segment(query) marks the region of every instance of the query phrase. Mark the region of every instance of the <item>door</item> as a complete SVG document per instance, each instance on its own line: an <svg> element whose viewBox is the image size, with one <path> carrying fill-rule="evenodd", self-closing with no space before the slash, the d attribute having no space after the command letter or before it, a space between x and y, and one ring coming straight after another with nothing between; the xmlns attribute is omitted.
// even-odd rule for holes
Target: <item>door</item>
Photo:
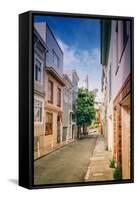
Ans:
<svg viewBox="0 0 137 200"><path fill-rule="evenodd" d="M67 127L63 127L63 128L62 141L66 141L67 137Z"/></svg>
<svg viewBox="0 0 137 200"><path fill-rule="evenodd" d="M60 143L61 141L61 137L60 139L61 135L61 131L60 126L61 128L60 120L60 116L58 114L57 119L57 143Z"/></svg>
<svg viewBox="0 0 137 200"><path fill-rule="evenodd" d="M124 102L123 101L122 108L122 175L123 179L129 179L130 177L130 159L131 161L130 154L130 136L131 138L130 129L130 99L128 96Z"/></svg>
<svg viewBox="0 0 137 200"><path fill-rule="evenodd" d="M72 139L74 139L75 133L75 125L73 125L72 128Z"/></svg>

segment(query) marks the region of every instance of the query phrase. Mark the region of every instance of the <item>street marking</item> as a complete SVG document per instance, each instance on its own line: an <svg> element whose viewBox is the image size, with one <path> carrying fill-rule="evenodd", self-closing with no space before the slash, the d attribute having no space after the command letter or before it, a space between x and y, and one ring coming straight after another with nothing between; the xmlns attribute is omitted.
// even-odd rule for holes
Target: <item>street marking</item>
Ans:
<svg viewBox="0 0 137 200"><path fill-rule="evenodd" d="M90 160L86 174L84 178L84 180L88 180L90 173L91 169L90 165L91 166L92 155L89 160Z"/></svg>
<svg viewBox="0 0 137 200"><path fill-rule="evenodd" d="M89 177L91 168L89 166L86 174L86 175L84 179L87 180Z"/></svg>
<svg viewBox="0 0 137 200"><path fill-rule="evenodd" d="M104 173L93 173L93 176L100 176L104 175Z"/></svg>

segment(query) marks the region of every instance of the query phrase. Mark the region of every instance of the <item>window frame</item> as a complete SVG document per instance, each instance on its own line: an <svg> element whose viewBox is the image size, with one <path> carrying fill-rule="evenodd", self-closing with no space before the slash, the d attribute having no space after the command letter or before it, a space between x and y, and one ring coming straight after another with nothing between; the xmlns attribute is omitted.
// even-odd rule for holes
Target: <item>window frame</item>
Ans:
<svg viewBox="0 0 137 200"><path fill-rule="evenodd" d="M118 35L119 37L118 33L119 33L118 21L117 19L115 28L116 40L116 58L117 56L116 61L116 67L115 74L116 76L119 68L119 44L118 39L119 41Z"/></svg>
<svg viewBox="0 0 137 200"><path fill-rule="evenodd" d="M52 48L53 61L53 66L54 66L58 68L59 68L59 57L53 49ZM57 64L55 63L55 59L56 57Z"/></svg>
<svg viewBox="0 0 137 200"><path fill-rule="evenodd" d="M57 106L60 107L61 107L61 95L62 91L61 93L61 89L58 85L57 90ZM60 99L58 99L59 97Z"/></svg>
<svg viewBox="0 0 137 200"><path fill-rule="evenodd" d="M129 37L128 24L127 25L128 21L123 21L122 24L122 43L123 47L122 45L122 51L120 55L120 59L118 55L118 65L116 69L115 75L117 75L119 68L119 64L120 64L125 50ZM124 31L124 25L126 22L126 28L127 34L126 35L124 40L124 34L125 36ZM117 33L118 35L118 32Z"/></svg>
<svg viewBox="0 0 137 200"><path fill-rule="evenodd" d="M112 66L110 62L109 69L109 103L111 101L112 95Z"/></svg>
<svg viewBox="0 0 137 200"><path fill-rule="evenodd" d="M54 98L54 84L52 80L48 79L48 102L52 104L53 104ZM51 97L53 98L51 99L49 99L49 83L53 84L52 85L52 89L51 92L52 90L51 94L52 93Z"/></svg>
<svg viewBox="0 0 137 200"><path fill-rule="evenodd" d="M123 49L124 49L127 43L129 36L128 27L128 23L127 25L128 21L124 20L126 21L123 21ZM124 31L125 29L125 33ZM124 25L125 25L125 26L124 27Z"/></svg>
<svg viewBox="0 0 137 200"><path fill-rule="evenodd" d="M123 43L121 55L119 61L120 64L122 59L127 43L129 38L129 33L127 29L128 27L127 28L128 24L127 23L129 21L124 21L123 20L122 25L122 35ZM127 34L125 40L124 39L124 22L126 23L126 26Z"/></svg>
<svg viewBox="0 0 137 200"><path fill-rule="evenodd" d="M42 59L38 58L40 57L35 54L34 59L34 81L42 85L43 85L43 63ZM41 71L41 75L40 80L37 80L35 79L36 75L36 59L40 64L41 62L41 67L40 65Z"/></svg>
<svg viewBox="0 0 137 200"><path fill-rule="evenodd" d="M44 110L43 107L44 103L43 100L42 100L38 98L34 98L34 117L35 118L35 105L35 101L39 101L42 105L41 106L41 121L35 121L35 119L34 120L34 123L37 124L43 124L43 114Z"/></svg>

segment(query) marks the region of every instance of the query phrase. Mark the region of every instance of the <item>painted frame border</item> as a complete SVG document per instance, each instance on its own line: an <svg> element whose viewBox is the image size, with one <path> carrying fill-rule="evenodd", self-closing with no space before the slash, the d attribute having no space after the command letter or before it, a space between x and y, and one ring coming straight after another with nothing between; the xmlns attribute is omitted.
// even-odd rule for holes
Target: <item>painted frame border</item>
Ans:
<svg viewBox="0 0 137 200"><path fill-rule="evenodd" d="M87 186L94 185L120 184L127 183L134 183L134 17L122 16L97 15L88 14L72 13L51 12L43 11L29 11L19 15L19 86L20 84L19 91L19 111L25 108L28 101L28 111L24 112L23 117L21 112L19 112L19 171L19 185L30 189L55 188L64 187ZM33 120L34 112L34 83L33 72L34 60L33 43L34 45L33 36L33 24L35 15L58 16L62 17L85 18L99 19L124 20L129 20L131 23L131 27L130 31L131 37L131 84L131 124L131 141L130 139L131 145L131 178L127 180L98 181L82 182L68 183L48 184L34 185L34 124ZM28 78L27 83L24 87L29 93L25 97L29 100L24 102L25 103L24 108L21 100L24 96L22 90L24 82L23 81L23 77L25 73L21 73L21 69L23 66L21 57L27 58L25 63L28 67L28 71L26 70L28 74ZM22 121L27 115L28 123L24 128ZM26 44L25 49L23 49L22 45L23 39ZM27 33L23 36L23 33L25 28ZM23 137L24 130L26 134L24 138ZM29 128L28 129L27 133L25 128ZM26 165L23 164L24 160L26 163ZM26 53L25 51L26 47L27 49ZM25 147L24 146L25 143L27 143ZM27 27L25 26L27 22Z"/></svg>

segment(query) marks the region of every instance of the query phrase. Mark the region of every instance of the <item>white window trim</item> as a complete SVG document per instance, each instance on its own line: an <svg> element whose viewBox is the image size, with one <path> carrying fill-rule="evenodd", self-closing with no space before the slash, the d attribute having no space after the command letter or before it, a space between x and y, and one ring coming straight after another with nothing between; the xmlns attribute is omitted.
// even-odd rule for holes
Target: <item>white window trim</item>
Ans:
<svg viewBox="0 0 137 200"><path fill-rule="evenodd" d="M44 122L44 100L40 97L35 96L34 98L34 102L36 100L41 102L42 104L42 121L40 122L36 121L36 123L34 120L34 124L37 124L42 125Z"/></svg>
<svg viewBox="0 0 137 200"><path fill-rule="evenodd" d="M35 53L34 60L34 79L35 77L35 66L36 58L41 64L41 81L40 82L35 80L37 82L41 84L42 86L43 84L43 69L44 63L42 59L40 59Z"/></svg>

